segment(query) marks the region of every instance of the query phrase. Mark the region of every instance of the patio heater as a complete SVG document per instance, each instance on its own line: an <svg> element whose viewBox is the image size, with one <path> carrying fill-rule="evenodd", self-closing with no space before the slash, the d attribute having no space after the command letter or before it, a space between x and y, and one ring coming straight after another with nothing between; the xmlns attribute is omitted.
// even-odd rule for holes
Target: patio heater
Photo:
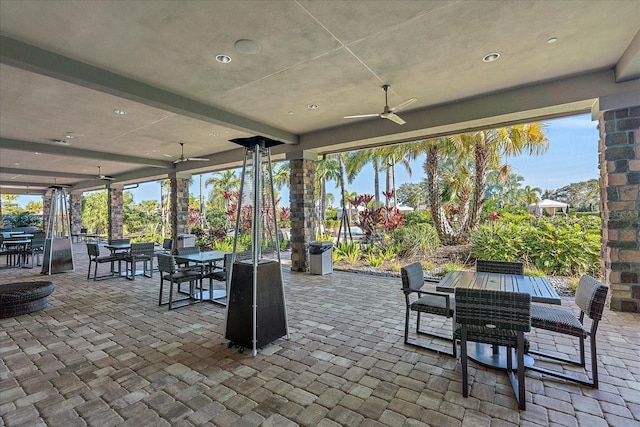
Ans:
<svg viewBox="0 0 640 427"><path fill-rule="evenodd" d="M262 136L246 138L237 138L230 141L245 147L240 189L236 209L236 219L232 260L232 268L227 272L229 285L225 321L225 337L229 342L229 347L238 346L241 352L246 348L251 348L254 357L259 349L285 335L288 340L288 323L281 266L279 234L277 222L270 148L282 143ZM249 233L251 243L248 253L240 259L236 259L239 238L245 238Z"/></svg>
<svg viewBox="0 0 640 427"><path fill-rule="evenodd" d="M46 236L43 258L42 274L48 274L57 273L74 270L73 252L71 245L70 220L69 211L69 200L67 187L59 185L55 185L48 187L51 192L51 204L47 223L45 228Z"/></svg>

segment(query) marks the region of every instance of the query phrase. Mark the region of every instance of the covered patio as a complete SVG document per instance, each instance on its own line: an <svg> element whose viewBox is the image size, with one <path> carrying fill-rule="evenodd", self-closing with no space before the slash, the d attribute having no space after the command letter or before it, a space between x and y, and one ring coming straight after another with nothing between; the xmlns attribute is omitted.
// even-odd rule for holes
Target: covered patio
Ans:
<svg viewBox="0 0 640 427"><path fill-rule="evenodd" d="M9 426L114 426L189 426L204 425L227 426L337 426L411 425L458 426L520 425L541 426L631 426L640 423L640 320L636 314L606 310L598 332L600 383L598 391L527 371L527 411L519 411L505 374L470 363L470 398L462 398L459 360L403 345L404 299L399 278L339 272L323 276L292 272L288 265L283 266L291 337L266 346L256 357L228 348L224 335L224 308L206 302L171 311L157 305L159 276L131 281L116 279L95 282L86 280L87 260L85 244L73 244L76 271L42 277L36 268L3 270L0 283L49 279L57 285L45 310L15 318L0 319L0 423ZM565 353L576 354L578 343L531 332L532 346L543 343ZM576 309L571 296L563 296L563 307Z"/></svg>

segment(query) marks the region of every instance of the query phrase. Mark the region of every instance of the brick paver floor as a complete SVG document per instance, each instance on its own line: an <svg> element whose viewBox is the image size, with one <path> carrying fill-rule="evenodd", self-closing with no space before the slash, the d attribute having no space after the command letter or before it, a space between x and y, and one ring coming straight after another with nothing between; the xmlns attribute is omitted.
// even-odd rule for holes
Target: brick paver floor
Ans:
<svg viewBox="0 0 640 427"><path fill-rule="evenodd" d="M460 363L454 358L403 345L404 302L399 279L341 272L320 276L290 272L288 264L283 266L289 321L290 340L280 339L262 349L256 357L228 348L224 335L224 308L206 302L171 311L157 305L159 278L115 279L95 282L86 280L87 258L84 244L74 244L76 271L43 277L37 269L0 269L0 285L14 281L50 279L57 285L46 310L0 321L0 425L13 426L224 426L372 426L376 425L399 426L640 426L640 317L636 314L612 312L607 308L598 333L600 388L596 390L527 371L527 411L519 411L505 373L470 364L470 398L461 397ZM550 346L577 355L576 341L535 332L530 334L532 346ZM576 310L571 298L563 298L563 306Z"/></svg>

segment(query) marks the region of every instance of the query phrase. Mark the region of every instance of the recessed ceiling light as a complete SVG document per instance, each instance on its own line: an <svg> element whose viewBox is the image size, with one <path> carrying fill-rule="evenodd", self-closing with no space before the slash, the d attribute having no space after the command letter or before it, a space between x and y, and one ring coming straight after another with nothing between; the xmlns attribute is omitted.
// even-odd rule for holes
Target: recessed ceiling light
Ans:
<svg viewBox="0 0 640 427"><path fill-rule="evenodd" d="M234 45L236 50L239 52L247 54L255 54L261 51L261 46L256 42L252 40L245 39L241 39L236 41Z"/></svg>
<svg viewBox="0 0 640 427"><path fill-rule="evenodd" d="M41 153L39 152L34 152L35 155L41 155Z"/></svg>
<svg viewBox="0 0 640 427"><path fill-rule="evenodd" d="M306 107L310 110L314 110L319 108L320 107L316 104L310 104Z"/></svg>
<svg viewBox="0 0 640 427"><path fill-rule="evenodd" d="M489 62L493 62L499 59L500 55L499 53L492 53L488 54L483 57L483 61L488 63Z"/></svg>
<svg viewBox="0 0 640 427"><path fill-rule="evenodd" d="M127 113L127 111L119 109L117 109L113 111L116 115L126 115Z"/></svg>
<svg viewBox="0 0 640 427"><path fill-rule="evenodd" d="M70 134L67 134L65 137L65 138L69 139L73 139L76 137Z"/></svg>
<svg viewBox="0 0 640 427"><path fill-rule="evenodd" d="M294 112L293 111L289 111L288 114L290 115L294 115Z"/></svg>
<svg viewBox="0 0 640 427"><path fill-rule="evenodd" d="M20 163L18 162L14 162L13 165L16 166L20 166Z"/></svg>
<svg viewBox="0 0 640 427"><path fill-rule="evenodd" d="M217 135L217 133L209 133L208 135L212 137L216 137Z"/></svg>
<svg viewBox="0 0 640 427"><path fill-rule="evenodd" d="M547 40L548 45L549 44L552 44L558 41L558 38L556 37L552 37Z"/></svg>
<svg viewBox="0 0 640 427"><path fill-rule="evenodd" d="M227 55L223 54L220 54L215 57L218 62L225 64L231 62L231 57Z"/></svg>

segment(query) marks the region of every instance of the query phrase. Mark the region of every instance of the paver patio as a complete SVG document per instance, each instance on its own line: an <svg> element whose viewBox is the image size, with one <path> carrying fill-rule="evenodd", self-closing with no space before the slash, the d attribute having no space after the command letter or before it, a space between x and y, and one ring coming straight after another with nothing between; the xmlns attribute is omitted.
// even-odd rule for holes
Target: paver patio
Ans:
<svg viewBox="0 0 640 427"><path fill-rule="evenodd" d="M224 308L206 302L172 311L157 306L159 275L130 281L123 278L95 282L86 280L87 258L85 244L74 244L76 271L43 277L38 269L0 269L0 283L48 278L57 285L46 310L0 321L0 426L187 426L198 425L235 426L372 426L377 425L406 426L640 426L640 319L637 315L606 310L598 332L600 375L599 391L527 371L527 411L519 411L505 373L470 364L470 398L462 398L459 360L403 345L404 297L400 289L400 279L340 272L322 276L289 272L289 265L283 265L291 340L281 339L263 349L256 357L228 348L224 335ZM566 353L577 354L577 341L531 332L532 345L553 345ZM575 308L571 297L563 297L563 306Z"/></svg>

